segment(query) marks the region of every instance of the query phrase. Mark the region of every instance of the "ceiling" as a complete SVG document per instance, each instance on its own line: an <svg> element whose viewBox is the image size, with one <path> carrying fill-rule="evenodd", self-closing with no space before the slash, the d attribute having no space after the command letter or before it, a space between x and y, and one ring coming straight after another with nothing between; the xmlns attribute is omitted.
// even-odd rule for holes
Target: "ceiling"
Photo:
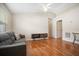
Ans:
<svg viewBox="0 0 79 59"><path fill-rule="evenodd" d="M6 3L7 6L13 14L18 13L25 13L38 12L53 12L51 13L59 14L69 9L78 5L79 5L78 3L50 3L52 4L46 3Z"/></svg>

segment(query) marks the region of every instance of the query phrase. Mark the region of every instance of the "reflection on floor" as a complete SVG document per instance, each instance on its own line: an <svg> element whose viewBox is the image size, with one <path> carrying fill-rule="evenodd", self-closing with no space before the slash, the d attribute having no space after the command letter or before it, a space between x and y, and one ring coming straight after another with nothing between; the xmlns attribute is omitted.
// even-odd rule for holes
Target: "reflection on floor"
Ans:
<svg viewBox="0 0 79 59"><path fill-rule="evenodd" d="M61 39L43 39L45 40L41 39L43 40L35 40L26 42L27 48L27 55L30 56L70 56L75 55L73 56L77 55L78 57L79 53L79 45L77 44L73 45L72 43L65 41L64 41Z"/></svg>

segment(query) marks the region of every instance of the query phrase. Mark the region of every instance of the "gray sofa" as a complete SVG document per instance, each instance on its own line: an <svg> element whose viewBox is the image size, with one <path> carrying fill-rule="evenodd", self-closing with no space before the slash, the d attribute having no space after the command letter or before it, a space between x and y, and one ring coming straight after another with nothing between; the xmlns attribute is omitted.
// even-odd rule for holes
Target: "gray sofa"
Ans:
<svg viewBox="0 0 79 59"><path fill-rule="evenodd" d="M15 32L7 32L5 33L0 33L0 56L25 56L26 54L26 49L25 38L21 39L18 39L18 41L14 33Z"/></svg>

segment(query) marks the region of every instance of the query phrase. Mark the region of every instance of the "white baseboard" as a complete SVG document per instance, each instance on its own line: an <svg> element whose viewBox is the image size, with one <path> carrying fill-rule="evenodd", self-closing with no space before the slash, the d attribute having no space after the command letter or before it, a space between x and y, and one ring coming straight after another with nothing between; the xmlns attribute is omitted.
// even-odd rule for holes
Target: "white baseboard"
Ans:
<svg viewBox="0 0 79 59"><path fill-rule="evenodd" d="M45 38L36 38L36 39L29 38L27 39L26 40L26 41L35 40L41 40ZM44 39L48 39L48 37L46 38Z"/></svg>
<svg viewBox="0 0 79 59"><path fill-rule="evenodd" d="M73 40L69 40L63 39L65 41L72 42L73 44ZM79 42L77 41L74 42L77 44L79 44Z"/></svg>

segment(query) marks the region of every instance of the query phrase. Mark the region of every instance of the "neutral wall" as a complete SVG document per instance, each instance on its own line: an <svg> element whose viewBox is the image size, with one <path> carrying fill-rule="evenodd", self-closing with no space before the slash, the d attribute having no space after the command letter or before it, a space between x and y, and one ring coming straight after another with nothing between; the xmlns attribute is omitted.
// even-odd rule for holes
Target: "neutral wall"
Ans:
<svg viewBox="0 0 79 59"><path fill-rule="evenodd" d="M52 20L53 26L53 37L57 38L57 33L56 28L57 30L56 25L57 27L56 23L58 20L62 20L62 28L63 34L62 32L63 37L63 41L64 40L68 41L73 42L73 37L72 32L79 32L79 25L78 27L79 23L79 6L75 6L77 7L74 7L71 9L59 15L55 18ZM70 38L65 37L65 33L70 33Z"/></svg>
<svg viewBox="0 0 79 59"><path fill-rule="evenodd" d="M46 15L42 13L26 13L24 14L14 14L13 17L13 22L14 26L13 29L14 27L14 32L18 34L22 34L21 33L26 35L26 38L29 38L26 40L30 40L32 32L33 33L48 33L48 19L47 15Z"/></svg>
<svg viewBox="0 0 79 59"><path fill-rule="evenodd" d="M6 29L4 30L8 31L12 31L12 15L10 11L8 9L4 4L0 3L0 21L6 24Z"/></svg>

